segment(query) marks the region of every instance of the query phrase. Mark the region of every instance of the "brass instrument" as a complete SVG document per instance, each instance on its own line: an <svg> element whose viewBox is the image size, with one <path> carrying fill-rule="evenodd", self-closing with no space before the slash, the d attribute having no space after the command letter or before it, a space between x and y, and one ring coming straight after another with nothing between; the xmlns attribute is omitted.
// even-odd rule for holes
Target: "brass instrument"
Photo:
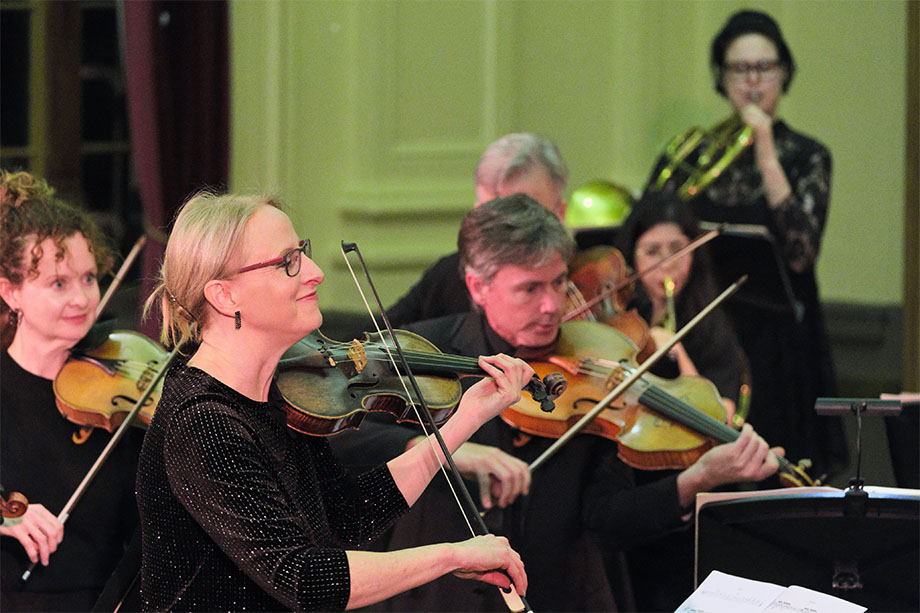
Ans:
<svg viewBox="0 0 920 613"><path fill-rule="evenodd" d="M658 191L670 184L682 200L689 201L708 186L714 180L753 142L753 129L742 121L736 113L704 132L699 127L693 127L673 139L667 146L665 151L668 161L667 165L662 169L651 191ZM682 180L680 186L675 185Z"/></svg>

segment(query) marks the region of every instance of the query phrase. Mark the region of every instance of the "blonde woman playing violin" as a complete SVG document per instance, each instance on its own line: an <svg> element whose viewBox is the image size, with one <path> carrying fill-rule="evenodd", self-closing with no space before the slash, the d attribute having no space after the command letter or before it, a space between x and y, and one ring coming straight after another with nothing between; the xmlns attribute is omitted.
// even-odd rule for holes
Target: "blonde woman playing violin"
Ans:
<svg viewBox="0 0 920 613"><path fill-rule="evenodd" d="M23 493L31 502L25 515L0 526L0 567L3 611L36 610L57 611L90 610L121 557L138 521L134 494L134 475L142 432L128 433L100 472L65 529L57 516L109 440L109 434L97 430L81 445L72 439L78 427L63 419L56 408L52 381L67 360L71 349L90 331L100 297L97 279L111 267L112 255L98 228L86 212L58 201L46 183L24 172L3 172L0 181L0 324L3 339L2 372L0 379L0 467L4 487ZM38 563L27 582L20 579L31 563Z"/></svg>
<svg viewBox="0 0 920 613"><path fill-rule="evenodd" d="M309 241L299 239L288 216L269 198L201 193L186 203L179 214L167 246L158 290L151 298L163 307L164 340L168 345L192 341L189 358L171 366L140 457L137 487L143 534L142 601L146 610L339 610L363 607L450 573L525 592L527 581L520 558L502 537L487 536L384 553L357 550L385 529L417 500L439 467L434 451L425 443L360 476L352 476L336 461L325 438L294 433L286 427L274 374L283 352L322 324L318 289L324 274L312 259ZM521 360L499 355L478 360L489 376L466 391L455 414L440 430L449 447L455 449L486 421L517 400L534 371Z"/></svg>

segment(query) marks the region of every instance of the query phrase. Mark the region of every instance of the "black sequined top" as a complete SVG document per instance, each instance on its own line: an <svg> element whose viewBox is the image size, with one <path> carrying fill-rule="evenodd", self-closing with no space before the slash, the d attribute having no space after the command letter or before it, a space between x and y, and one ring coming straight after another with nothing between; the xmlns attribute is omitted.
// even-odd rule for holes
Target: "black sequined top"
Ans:
<svg viewBox="0 0 920 613"><path fill-rule="evenodd" d="M287 428L274 383L267 403L252 401L200 370L183 363L172 366L143 446L138 470L137 493L143 536L142 601L146 610L344 610L351 591L345 547L353 548L374 538L408 508L386 466L354 478L334 460L326 439L301 435Z"/></svg>

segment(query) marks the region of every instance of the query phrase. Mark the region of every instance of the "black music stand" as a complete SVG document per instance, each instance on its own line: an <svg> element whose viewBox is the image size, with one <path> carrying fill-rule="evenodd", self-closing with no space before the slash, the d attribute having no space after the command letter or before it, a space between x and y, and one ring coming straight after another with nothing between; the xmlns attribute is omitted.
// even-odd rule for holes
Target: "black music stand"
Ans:
<svg viewBox="0 0 920 613"><path fill-rule="evenodd" d="M720 228L720 234L709 243L708 249L712 259L717 286L722 287L728 286L743 275L748 275L748 281L730 298L730 302L743 303L785 314L792 314L799 321L804 314L804 307L793 294L791 283L775 239L765 226L750 224L722 224L700 220L700 228L704 231Z"/></svg>
<svg viewBox="0 0 920 613"><path fill-rule="evenodd" d="M844 492L826 488L816 488L810 491L782 490L702 503L698 508L696 546L696 585L713 570L781 585L799 585L865 606L871 611L920 611L920 490L870 489L864 503L854 511Z"/></svg>

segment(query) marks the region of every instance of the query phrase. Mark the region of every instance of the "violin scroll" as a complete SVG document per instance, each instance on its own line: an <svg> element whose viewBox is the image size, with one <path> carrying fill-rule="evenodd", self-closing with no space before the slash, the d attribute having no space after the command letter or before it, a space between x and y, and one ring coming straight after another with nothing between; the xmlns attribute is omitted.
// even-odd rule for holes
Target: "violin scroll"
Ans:
<svg viewBox="0 0 920 613"><path fill-rule="evenodd" d="M540 404L540 409L544 412L552 412L555 408L554 401L566 390L568 383L564 376L560 373L556 372L550 372L542 380L538 375L534 375L528 383L523 389L531 394L533 400Z"/></svg>
<svg viewBox="0 0 920 613"><path fill-rule="evenodd" d="M29 503L26 497L20 493L15 491L9 493L8 498L0 495L0 509L3 519L12 519L20 517L26 513ZM0 487L0 494L3 493L2 485Z"/></svg>

